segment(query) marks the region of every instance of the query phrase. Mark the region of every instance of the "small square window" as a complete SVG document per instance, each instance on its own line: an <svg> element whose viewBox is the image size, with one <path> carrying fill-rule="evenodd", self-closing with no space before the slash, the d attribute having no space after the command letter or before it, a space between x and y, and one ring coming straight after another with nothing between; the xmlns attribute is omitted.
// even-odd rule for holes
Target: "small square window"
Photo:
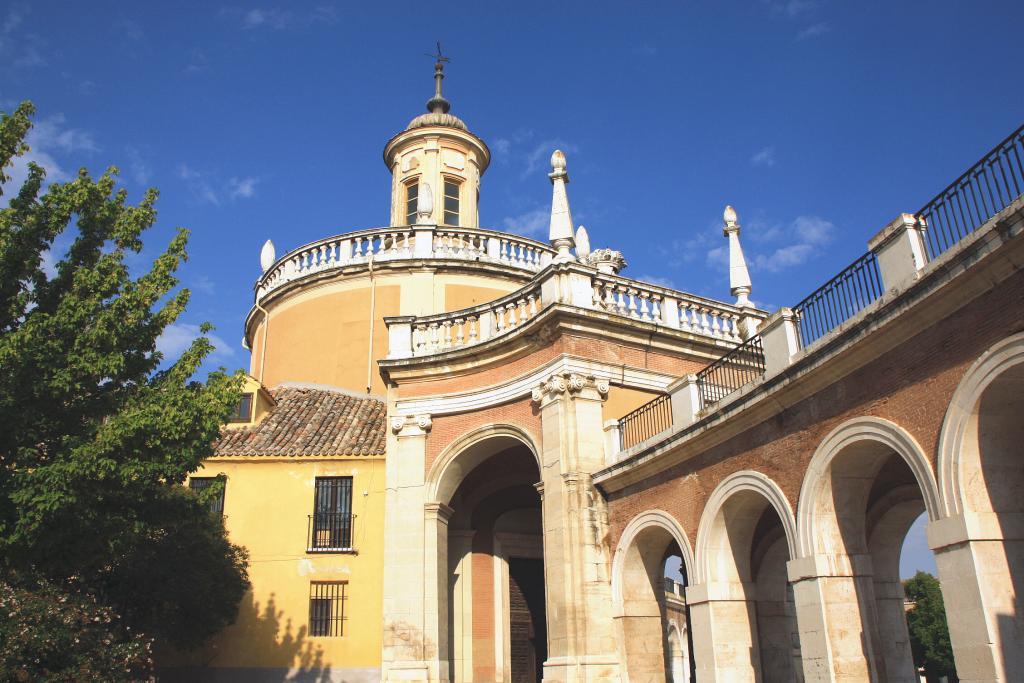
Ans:
<svg viewBox="0 0 1024 683"><path fill-rule="evenodd" d="M196 493L201 493L209 488L217 482L221 483L219 494L209 500L210 509L211 513L218 514L223 514L224 502L224 497L226 489L226 478L223 476L215 477L191 477L189 481L189 488Z"/></svg>
<svg viewBox="0 0 1024 683"><path fill-rule="evenodd" d="M230 421L235 423L240 422L251 422L252 409L254 393L244 393L241 398L234 413L231 417Z"/></svg>
<svg viewBox="0 0 1024 683"><path fill-rule="evenodd" d="M344 623L345 619L344 606L347 582L310 582L309 620L309 635L316 637L340 637L344 635Z"/></svg>

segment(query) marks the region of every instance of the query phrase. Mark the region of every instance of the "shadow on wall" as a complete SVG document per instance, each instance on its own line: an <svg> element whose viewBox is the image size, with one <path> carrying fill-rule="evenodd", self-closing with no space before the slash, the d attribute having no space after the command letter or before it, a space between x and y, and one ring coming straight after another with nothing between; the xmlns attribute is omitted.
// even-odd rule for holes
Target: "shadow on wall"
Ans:
<svg viewBox="0 0 1024 683"><path fill-rule="evenodd" d="M201 650L171 659L182 664L159 669L158 683L223 682L251 681L257 683L331 683L331 664L324 661L323 648L308 639L306 625L294 629L291 618L283 619L284 611L277 609L273 592L262 607L249 592L240 607L236 622ZM236 663L255 660L269 664L258 668L241 666Z"/></svg>

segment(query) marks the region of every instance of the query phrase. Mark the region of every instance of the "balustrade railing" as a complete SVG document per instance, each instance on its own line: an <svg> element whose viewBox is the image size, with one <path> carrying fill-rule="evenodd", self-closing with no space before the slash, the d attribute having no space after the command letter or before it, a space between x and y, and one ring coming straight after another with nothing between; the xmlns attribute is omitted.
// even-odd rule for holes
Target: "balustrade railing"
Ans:
<svg viewBox="0 0 1024 683"><path fill-rule="evenodd" d="M753 336L742 344L736 347L697 373L697 386L702 410L719 401L748 383L762 377L765 372L765 361L760 336Z"/></svg>
<svg viewBox="0 0 1024 683"><path fill-rule="evenodd" d="M801 346L806 346L831 331L879 298L884 291L876 254L870 250L792 308L798 319Z"/></svg>
<svg viewBox="0 0 1024 683"><path fill-rule="evenodd" d="M537 272L549 263L555 252L547 245L524 238L488 230L469 228L434 228L420 229L408 226L364 230L328 238L298 248L279 259L257 282L257 296L261 297L288 282L327 270L351 265L407 259L434 258L497 263L532 273ZM417 244L417 239L427 240L427 244Z"/></svg>
<svg viewBox="0 0 1024 683"><path fill-rule="evenodd" d="M620 450L625 450L655 435L668 429L672 426L672 416L671 401L669 395L662 395L646 403L628 414L619 420L619 428Z"/></svg>
<svg viewBox="0 0 1024 683"><path fill-rule="evenodd" d="M743 341L738 324L744 315L737 307L619 277L600 274L592 278L594 308L644 321L733 342ZM759 312L753 312L753 316L759 319L765 317Z"/></svg>
<svg viewBox="0 0 1024 683"><path fill-rule="evenodd" d="M538 314L542 306L540 285L535 283L494 301L469 308L447 313L412 318L412 356L425 356L448 351L475 344L502 335L520 327Z"/></svg>
<svg viewBox="0 0 1024 683"><path fill-rule="evenodd" d="M974 231L1010 204L1024 193L1024 125L1022 125L923 207L917 214L918 219L923 221L926 227L925 236L929 258L933 259Z"/></svg>

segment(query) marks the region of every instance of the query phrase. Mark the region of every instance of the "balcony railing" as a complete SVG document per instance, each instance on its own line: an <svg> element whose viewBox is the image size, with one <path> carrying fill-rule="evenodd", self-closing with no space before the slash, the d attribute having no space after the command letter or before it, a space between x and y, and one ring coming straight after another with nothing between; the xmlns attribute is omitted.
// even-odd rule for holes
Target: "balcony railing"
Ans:
<svg viewBox="0 0 1024 683"><path fill-rule="evenodd" d="M521 270L528 274L536 273L549 263L555 251L548 245L529 239L485 229L396 226L370 229L330 237L300 247L279 258L259 280L256 286L258 299L289 282L317 273L359 264L420 259L439 259L494 263Z"/></svg>
<svg viewBox="0 0 1024 683"><path fill-rule="evenodd" d="M702 410L726 397L746 384L763 376L765 372L765 361L760 336L753 336L742 344L737 346L702 370L697 375L697 386Z"/></svg>
<svg viewBox="0 0 1024 683"><path fill-rule="evenodd" d="M917 214L918 220L923 220L926 227L925 237L930 259L934 259L996 215L1024 193L1024 125L1022 125L923 207Z"/></svg>
<svg viewBox="0 0 1024 683"><path fill-rule="evenodd" d="M869 251L805 298L792 309L798 317L801 345L806 346L837 327L879 298L884 291L876 254Z"/></svg>
<svg viewBox="0 0 1024 683"><path fill-rule="evenodd" d="M319 512L308 516L307 543L307 552L311 553L320 552L353 552L353 534L355 515L345 513Z"/></svg>
<svg viewBox="0 0 1024 683"><path fill-rule="evenodd" d="M662 395L643 405L628 414L619 420L619 428L620 450L625 450L655 435L668 429L672 426L672 414L670 396Z"/></svg>

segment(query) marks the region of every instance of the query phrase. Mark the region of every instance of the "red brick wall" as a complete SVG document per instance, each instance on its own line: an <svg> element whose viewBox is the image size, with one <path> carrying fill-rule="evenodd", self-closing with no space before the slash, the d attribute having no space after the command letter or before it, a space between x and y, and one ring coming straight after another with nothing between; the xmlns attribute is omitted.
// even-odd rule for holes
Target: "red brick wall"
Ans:
<svg viewBox="0 0 1024 683"><path fill-rule="evenodd" d="M753 469L769 476L783 489L795 512L804 471L818 445L831 430L848 419L870 415L895 422L913 435L935 467L937 445L943 419L953 393L968 367L993 343L1024 329L1024 274L1019 273L973 303L858 370L798 404L722 444L609 497L610 543L614 549L625 525L640 512L654 508L665 510L679 521L691 543L695 543L699 521L707 497L724 478L738 470Z"/></svg>

